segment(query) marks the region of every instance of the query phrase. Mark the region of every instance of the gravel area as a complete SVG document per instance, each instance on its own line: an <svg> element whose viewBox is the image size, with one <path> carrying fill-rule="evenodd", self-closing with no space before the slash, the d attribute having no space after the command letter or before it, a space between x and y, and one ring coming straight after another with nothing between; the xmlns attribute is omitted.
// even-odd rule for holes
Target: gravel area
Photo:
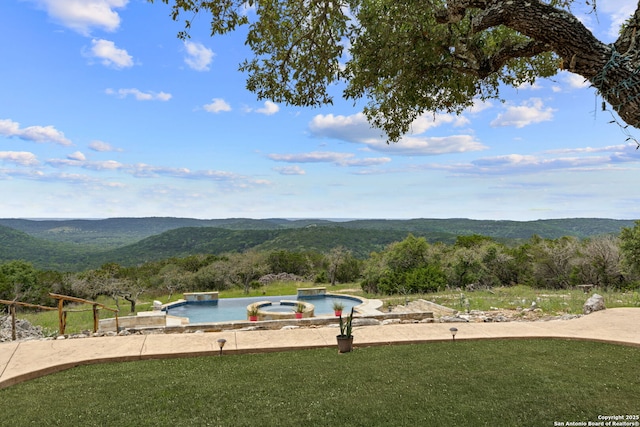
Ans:
<svg viewBox="0 0 640 427"><path fill-rule="evenodd" d="M17 340L24 340L41 339L45 337L43 333L42 327L33 325L26 320L20 319L16 319L16 336ZM0 342L12 341L12 323L11 316L7 315L3 316L0 316Z"/></svg>

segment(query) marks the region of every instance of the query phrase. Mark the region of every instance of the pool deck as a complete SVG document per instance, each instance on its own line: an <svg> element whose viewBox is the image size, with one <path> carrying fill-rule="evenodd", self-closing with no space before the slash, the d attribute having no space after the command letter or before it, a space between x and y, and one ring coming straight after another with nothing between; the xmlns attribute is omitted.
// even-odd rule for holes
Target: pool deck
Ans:
<svg viewBox="0 0 640 427"><path fill-rule="evenodd" d="M336 347L336 327L331 327L304 328L275 330L238 330L218 332L175 334L154 334L55 340L41 340L0 343L0 389L25 381L80 365L99 363L211 355L219 354L218 339L223 338L227 341L223 350L224 355L330 347ZM528 322L474 323L420 323L354 327L354 348L380 345L409 344L451 340L450 328L454 327L458 329L456 340L548 338L559 338L607 342L640 347L640 308L616 308L596 312L576 319Z"/></svg>

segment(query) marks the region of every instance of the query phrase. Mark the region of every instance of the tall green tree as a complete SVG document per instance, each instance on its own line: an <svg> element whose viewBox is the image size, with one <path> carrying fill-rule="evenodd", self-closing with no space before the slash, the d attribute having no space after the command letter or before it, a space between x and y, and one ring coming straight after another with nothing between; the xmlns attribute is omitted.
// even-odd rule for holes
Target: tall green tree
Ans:
<svg viewBox="0 0 640 427"><path fill-rule="evenodd" d="M364 279L361 286L367 292L391 294L396 293L425 293L444 289L447 283L445 274L442 270L439 261L439 256L434 256L434 252L424 237L416 237L411 234L402 241L390 244L383 253L373 253L365 263L363 271Z"/></svg>
<svg viewBox="0 0 640 427"><path fill-rule="evenodd" d="M533 259L533 280L532 284L543 288L556 289L564 289L579 283L574 283L572 279L575 277L575 272L578 265L580 245L578 240L572 237L565 237L558 239L538 239L535 244L531 246L529 252Z"/></svg>
<svg viewBox="0 0 640 427"><path fill-rule="evenodd" d="M640 220L637 220L633 228L626 227L621 230L620 237L620 248L622 252L624 260L624 264L628 272L632 274L637 278L640 274Z"/></svg>
<svg viewBox="0 0 640 427"><path fill-rule="evenodd" d="M267 257L267 253L250 250L243 253L234 253L228 255L228 265L231 281L242 288L246 295L250 292L252 282L257 281L262 275L266 274L268 270Z"/></svg>
<svg viewBox="0 0 640 427"><path fill-rule="evenodd" d="M618 287L622 285L624 281L622 273L622 257L620 249L620 243L617 237L609 235L603 235L586 240L582 245L580 261L578 265L579 269L579 280L585 284L593 284L607 288L612 287Z"/></svg>
<svg viewBox="0 0 640 427"><path fill-rule="evenodd" d="M4 299L8 300L17 299L26 302L39 302L40 296L38 281L38 273L31 263L19 260L15 260L0 265L0 299Z"/></svg>
<svg viewBox="0 0 640 427"><path fill-rule="evenodd" d="M459 113L479 99L498 98L501 85L517 86L567 70L583 77L593 85L627 124L640 127L640 77L636 72L640 63L640 9L631 15L614 43L604 44L570 11L575 2L595 6L595 0L351 0L341 2L319 0L161 0L171 5L173 20L185 20L185 28L178 37L186 38L196 14L209 14L212 35L228 33L241 25L249 25L246 42L255 55L240 66L248 74L247 87L259 97L300 106L315 106L332 102L331 85L341 81L347 83L343 94L345 98L369 100L365 112L371 123L385 131L391 141L396 141L409 130L413 121L425 112ZM247 13L247 5L256 9Z"/></svg>

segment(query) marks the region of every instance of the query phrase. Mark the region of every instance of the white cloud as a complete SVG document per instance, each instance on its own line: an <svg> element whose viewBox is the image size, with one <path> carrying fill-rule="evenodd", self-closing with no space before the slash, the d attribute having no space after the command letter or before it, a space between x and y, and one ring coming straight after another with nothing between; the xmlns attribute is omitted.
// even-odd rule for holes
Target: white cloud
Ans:
<svg viewBox="0 0 640 427"><path fill-rule="evenodd" d="M209 181L214 181L222 183L226 186L237 188L247 188L253 186L271 185L269 181L261 179L254 179L231 172L214 170L205 170L193 171L188 168L156 166L142 163L132 164L125 164L114 160L98 161L88 161L82 153L77 152L67 156L65 159L50 159L46 161L47 165L54 168L78 168L98 172L105 172L103 171L124 173L137 178L149 178L166 177L182 179ZM54 174L46 176L59 176Z"/></svg>
<svg viewBox="0 0 640 427"><path fill-rule="evenodd" d="M590 86L591 83L582 76L569 72L565 72L564 78L570 88L575 89L582 89Z"/></svg>
<svg viewBox="0 0 640 427"><path fill-rule="evenodd" d="M353 142L361 143L369 141L374 141L382 139L382 130L372 128L363 113L357 113L349 116L328 114L324 115L320 114L315 116L309 124L309 129L313 136L330 138Z"/></svg>
<svg viewBox="0 0 640 427"><path fill-rule="evenodd" d="M398 143L388 144L380 130L372 128L363 113L358 113L350 116L316 115L308 126L314 136L333 138L356 143L364 144L370 149L400 155L418 156L482 150L486 148L471 135L455 135L443 137L404 136ZM466 125L469 121L463 117L444 115L439 114L434 117L426 115L415 120L412 127L414 134L420 134L434 127L447 123L456 126Z"/></svg>
<svg viewBox="0 0 640 427"><path fill-rule="evenodd" d="M314 152L293 154L269 154L268 157L273 160L291 163L334 163L339 164L354 156L352 153L326 152L319 152Z"/></svg>
<svg viewBox="0 0 640 427"><path fill-rule="evenodd" d="M101 152L105 152L120 151L122 150L117 149L110 144L102 141L97 140L93 140L89 145L89 148L94 151Z"/></svg>
<svg viewBox="0 0 640 427"><path fill-rule="evenodd" d="M119 162L112 160L105 160L107 161L90 162L86 162L83 167L87 169L100 171L103 170L118 170L122 169L126 166Z"/></svg>
<svg viewBox="0 0 640 427"><path fill-rule="evenodd" d="M81 152L79 151L75 151L77 152L72 153L67 156L67 159L72 160L80 161L84 161L86 160L86 156Z"/></svg>
<svg viewBox="0 0 640 427"><path fill-rule="evenodd" d="M291 154L269 154L267 157L275 161L279 161L289 163L332 163L338 166L357 167L380 165L391 161L389 157L372 158L356 159L354 154L350 153L330 152L320 152L316 151L314 152Z"/></svg>
<svg viewBox="0 0 640 427"><path fill-rule="evenodd" d="M276 104L270 101L265 101L264 106L264 107L255 110L256 113L267 115L272 115L278 112L280 107Z"/></svg>
<svg viewBox="0 0 640 427"><path fill-rule="evenodd" d="M527 83L523 83L517 87L517 89L522 90L540 90L544 87L540 85L539 82L534 82L533 84L526 82Z"/></svg>
<svg viewBox="0 0 640 427"><path fill-rule="evenodd" d="M608 30L608 34L613 40L617 39L619 30L624 21L633 15L634 11L638 4L637 0L599 0L597 3L597 9L598 13L608 14L611 21L610 26Z"/></svg>
<svg viewBox="0 0 640 427"><path fill-rule="evenodd" d="M116 96L120 98L125 98L130 95L134 97L137 101L147 101L152 100L167 101L171 99L172 95L168 93L162 92L143 92L135 88L119 89L116 91L110 88L105 90L106 95L107 94Z"/></svg>
<svg viewBox="0 0 640 427"><path fill-rule="evenodd" d="M203 107L207 112L216 113L223 112L227 112L232 110L231 106L223 99L219 98L213 98L212 103L203 105Z"/></svg>
<svg viewBox="0 0 640 427"><path fill-rule="evenodd" d="M5 151L0 151L0 160L4 162L17 164L23 166L34 166L39 164L37 157L33 153L27 152Z"/></svg>
<svg viewBox="0 0 640 427"><path fill-rule="evenodd" d="M505 112L498 115L490 124L493 127L498 127L513 126L520 128L533 124L553 120L553 113L555 110L549 107L545 108L541 99L537 98L532 98L527 101L525 101L519 106L508 106Z"/></svg>
<svg viewBox="0 0 640 427"><path fill-rule="evenodd" d="M21 139L40 143L47 142L53 142L58 144L67 146L72 144L71 141L66 138L63 133L52 126L31 126L24 128L20 128L19 122L15 122L10 119L0 119L0 135L11 137L17 137Z"/></svg>
<svg viewBox="0 0 640 427"><path fill-rule="evenodd" d="M491 101L487 100L484 101L477 98L475 98L473 102L473 105L466 110L467 111L472 114L477 114L483 111L493 107L493 105Z"/></svg>
<svg viewBox="0 0 640 427"><path fill-rule="evenodd" d="M403 137L398 143L388 144L382 141L373 143L366 144L372 149L378 151L392 153L397 155L412 156L428 156L445 154L450 153L460 153L483 150L488 148L478 141L471 135L451 135L443 137L417 137L409 136Z"/></svg>
<svg viewBox="0 0 640 427"><path fill-rule="evenodd" d="M50 17L64 26L84 35L89 35L91 28L96 27L111 32L117 30L120 24L120 18L118 14L114 9L123 8L127 5L128 0L32 0L40 7L44 9Z"/></svg>
<svg viewBox="0 0 640 427"><path fill-rule="evenodd" d="M423 133L432 128L438 127L444 124L451 124L455 127L458 127L467 125L471 122L468 119L461 115L439 114L431 115L433 114L425 114L415 119L412 124L410 130L412 134L418 135Z"/></svg>
<svg viewBox="0 0 640 427"><path fill-rule="evenodd" d="M304 175L306 174L305 170L296 165L292 166L282 167L278 167L272 169L282 175Z"/></svg>
<svg viewBox="0 0 640 427"><path fill-rule="evenodd" d="M620 144L616 145L601 147L586 147L570 148L547 150L544 154L558 154L581 153L591 153L614 152L625 152L629 150L629 147L636 147L628 144Z"/></svg>
<svg viewBox="0 0 640 427"><path fill-rule="evenodd" d="M90 51L91 52L86 55L100 59L103 65L119 69L125 68L133 66L133 58L128 54L126 50L122 49L116 47L114 42L102 39L93 39Z"/></svg>
<svg viewBox="0 0 640 427"><path fill-rule="evenodd" d="M268 185L271 183L267 180L253 179L231 172L214 170L208 170L192 171L187 168L177 168L154 166L140 163L140 164L131 165L126 167L128 173L136 177L145 178L160 176L167 176L175 178L198 180L213 181L220 182L235 188L246 188L257 185Z"/></svg>
<svg viewBox="0 0 640 427"><path fill-rule="evenodd" d="M444 169L449 171L463 174L484 175L512 175L531 174L559 170L578 170L582 171L611 170L616 164L631 163L640 163L640 159L635 155L636 144L627 144L597 148L586 147L562 150L551 150L538 155L531 155L511 154L477 159L467 164L445 165L429 165L433 168ZM590 155L598 152L600 155ZM573 154L567 157L566 154Z"/></svg>
<svg viewBox="0 0 640 427"><path fill-rule="evenodd" d="M46 162L49 166L57 168L72 167L79 167L84 169L96 171L111 170L122 170L126 167L121 163L113 160L101 161L87 161L83 155L81 156L69 156L65 159L50 159Z"/></svg>
<svg viewBox="0 0 640 427"><path fill-rule="evenodd" d="M185 41L184 45L185 45L187 55L184 59L185 63L192 69L199 71L207 71L210 69L209 65L210 65L215 55L213 51L207 48L202 44L189 41Z"/></svg>

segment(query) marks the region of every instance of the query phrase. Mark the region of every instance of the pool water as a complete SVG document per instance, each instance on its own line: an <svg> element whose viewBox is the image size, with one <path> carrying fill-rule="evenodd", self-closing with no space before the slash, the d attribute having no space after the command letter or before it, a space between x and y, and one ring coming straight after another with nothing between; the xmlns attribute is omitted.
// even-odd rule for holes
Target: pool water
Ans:
<svg viewBox="0 0 640 427"><path fill-rule="evenodd" d="M227 298L219 299L217 303L191 303L181 305L168 310L169 315L189 318L189 323L208 323L247 320L246 306L250 304L262 301L270 301L278 304L281 300L297 301L299 298L295 295L287 296L268 296L244 298ZM363 302L358 299L345 296L320 296L322 297L300 298L300 299L315 306L315 316L322 316L334 314L333 307L333 303L337 301L341 302L345 307L343 312L348 313L352 307L359 305ZM271 310L294 312L295 306L279 306L279 304L272 306Z"/></svg>

